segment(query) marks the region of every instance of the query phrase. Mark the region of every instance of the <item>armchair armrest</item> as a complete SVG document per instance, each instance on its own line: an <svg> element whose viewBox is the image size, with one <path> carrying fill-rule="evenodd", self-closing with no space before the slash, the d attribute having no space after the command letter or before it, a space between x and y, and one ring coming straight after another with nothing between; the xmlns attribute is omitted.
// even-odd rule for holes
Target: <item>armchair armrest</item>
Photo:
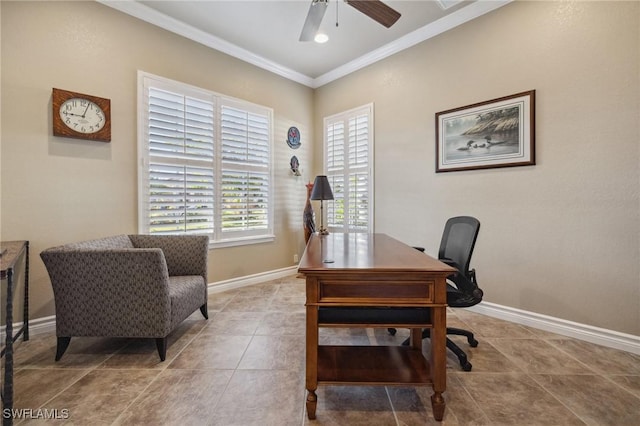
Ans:
<svg viewBox="0 0 640 426"><path fill-rule="evenodd" d="M57 332L58 336L100 336L105 335L127 337L150 337L167 335L170 327L170 316L171 308L169 295L168 272L162 249L82 249L58 247L42 251L41 257L45 264L50 277L55 297Z"/></svg>

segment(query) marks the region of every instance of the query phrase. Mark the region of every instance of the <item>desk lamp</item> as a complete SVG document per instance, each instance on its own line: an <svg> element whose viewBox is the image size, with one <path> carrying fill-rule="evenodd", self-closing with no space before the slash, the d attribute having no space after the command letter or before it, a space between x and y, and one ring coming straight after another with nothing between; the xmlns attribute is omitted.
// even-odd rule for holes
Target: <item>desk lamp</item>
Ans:
<svg viewBox="0 0 640 426"><path fill-rule="evenodd" d="M334 198L328 179L326 175L320 175L315 178L313 189L311 193L310 200L321 200L321 224L319 232L320 235L326 235L330 233L323 226L323 200L333 200Z"/></svg>

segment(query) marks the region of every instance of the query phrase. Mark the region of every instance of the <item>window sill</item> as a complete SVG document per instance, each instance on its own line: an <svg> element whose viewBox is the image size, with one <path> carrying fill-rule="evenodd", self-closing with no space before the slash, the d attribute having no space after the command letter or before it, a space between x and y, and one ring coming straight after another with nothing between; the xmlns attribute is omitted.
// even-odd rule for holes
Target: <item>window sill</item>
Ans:
<svg viewBox="0 0 640 426"><path fill-rule="evenodd" d="M267 236L237 238L214 241L210 241L209 245L209 249L215 249L231 247L247 245L258 244L266 243L275 241L275 235L265 235Z"/></svg>

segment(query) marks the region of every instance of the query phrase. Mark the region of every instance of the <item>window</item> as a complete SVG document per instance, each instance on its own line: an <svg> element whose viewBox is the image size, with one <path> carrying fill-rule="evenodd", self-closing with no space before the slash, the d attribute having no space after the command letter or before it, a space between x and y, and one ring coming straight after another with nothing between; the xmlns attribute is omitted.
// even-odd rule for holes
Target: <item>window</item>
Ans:
<svg viewBox="0 0 640 426"><path fill-rule="evenodd" d="M272 110L267 108L145 73L140 73L139 120L139 156L140 160L139 195L139 227L141 233L160 234L204 233L209 235L213 246L226 246L261 242L273 240L272 161L271 153L272 139Z"/></svg>
<svg viewBox="0 0 640 426"><path fill-rule="evenodd" d="M373 232L373 104L365 106L329 117L324 118L324 146L325 170L332 187L335 201L327 203L327 224L330 229L337 232Z"/></svg>

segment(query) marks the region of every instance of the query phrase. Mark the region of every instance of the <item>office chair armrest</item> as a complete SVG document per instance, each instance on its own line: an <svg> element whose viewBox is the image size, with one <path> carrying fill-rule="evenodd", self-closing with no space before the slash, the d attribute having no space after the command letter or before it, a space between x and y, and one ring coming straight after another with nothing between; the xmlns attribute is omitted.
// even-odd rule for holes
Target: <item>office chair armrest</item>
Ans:
<svg viewBox="0 0 640 426"><path fill-rule="evenodd" d="M475 288L473 291L473 296L479 299L483 299L483 292L479 287L476 278L476 273L475 269L471 269L469 272L469 277Z"/></svg>
<svg viewBox="0 0 640 426"><path fill-rule="evenodd" d="M478 285L476 277L476 272L475 268L469 271L469 279L477 288L478 286Z"/></svg>

